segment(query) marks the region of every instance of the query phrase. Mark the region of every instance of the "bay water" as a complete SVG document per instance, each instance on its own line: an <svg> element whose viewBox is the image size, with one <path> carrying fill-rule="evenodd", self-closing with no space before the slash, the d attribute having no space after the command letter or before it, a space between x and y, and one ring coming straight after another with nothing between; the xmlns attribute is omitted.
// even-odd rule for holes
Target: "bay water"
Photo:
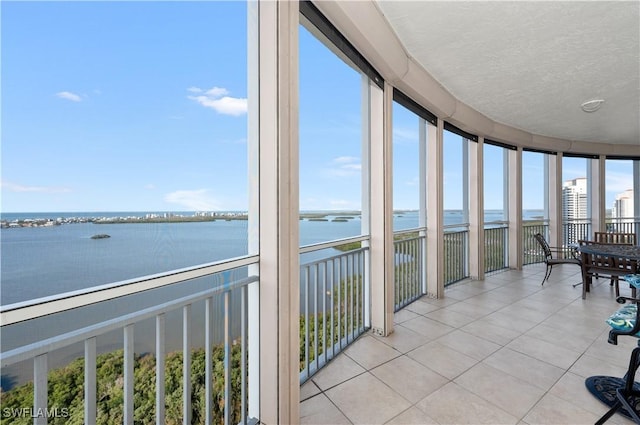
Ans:
<svg viewBox="0 0 640 425"><path fill-rule="evenodd" d="M111 224L75 223L46 227L9 228L0 230L0 301L3 306L62 293L245 255L247 255L247 220L218 220L202 222ZM208 288L220 282L213 278L202 278L143 294L98 304L3 328L0 342L4 351L108 319L113 318ZM328 213L324 221L300 219L300 246L360 235L361 219L360 215L350 215L347 221L332 221L344 213ZM109 217L146 216L144 212L111 212L107 213L3 213L0 219L10 221L29 218L88 217ZM153 352L155 343L154 322L150 320L135 327L136 352ZM179 349L182 341L181 315L178 311L167 315L167 351ZM30 379L30 365L21 365L2 371L2 387L6 390L14 384ZM204 345L204 302L193 305L193 346ZM416 211L394 213L394 230L402 230L418 227L418 215ZM98 351L105 352L122 347L122 335L120 330L98 338ZM50 368L82 355L82 345L61 350L50 358ZM304 263L337 254L337 250L329 249L302 255L299 262ZM444 224L462 223L461 211L447 211ZM486 222L502 220L502 212L487 212ZM246 267L231 275L232 280L246 276ZM223 317L222 304L215 303L215 317ZM222 337L221 322L213 337L219 341ZM95 234L109 234L109 239L91 239ZM532 211L527 214L531 218L541 215L540 211ZM234 332L238 330L239 323L234 323Z"/></svg>

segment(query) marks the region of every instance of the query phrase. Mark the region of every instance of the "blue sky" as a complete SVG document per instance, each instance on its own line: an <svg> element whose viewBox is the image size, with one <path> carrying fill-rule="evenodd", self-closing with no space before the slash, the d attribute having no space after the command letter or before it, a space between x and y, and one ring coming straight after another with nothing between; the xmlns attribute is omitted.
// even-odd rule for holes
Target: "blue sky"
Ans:
<svg viewBox="0 0 640 425"><path fill-rule="evenodd" d="M2 212L243 210L247 208L247 164L246 5L241 2L1 2L2 59ZM300 208L304 210L327 209L361 209L361 145L360 76L304 29L300 30ZM400 107L394 107L394 208L418 208L418 125L416 116ZM617 193L631 187L631 164L607 167L607 208ZM525 182L531 180L523 198L525 208L541 208L542 191L537 178L526 178L541 173L542 161L524 162ZM459 187L459 155L445 143L445 184L451 194ZM488 183L501 181L500 168L488 157L485 172ZM485 200L485 208L502 208L500 190L490 190ZM586 168L578 163L565 165L565 178L583 176ZM445 196L445 208L459 208L459 195Z"/></svg>

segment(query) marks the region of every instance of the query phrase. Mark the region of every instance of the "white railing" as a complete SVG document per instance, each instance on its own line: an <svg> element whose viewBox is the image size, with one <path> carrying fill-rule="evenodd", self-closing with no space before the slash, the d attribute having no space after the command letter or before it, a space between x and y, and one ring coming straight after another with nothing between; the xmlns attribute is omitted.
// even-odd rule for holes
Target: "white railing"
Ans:
<svg viewBox="0 0 640 425"><path fill-rule="evenodd" d="M426 293L425 286L426 273L424 261L426 246L426 229L422 228L417 228L394 232L394 311L398 311L419 298Z"/></svg>
<svg viewBox="0 0 640 425"><path fill-rule="evenodd" d="M369 269L368 248L362 245L368 241L368 237L355 237L301 247L300 254L316 252L326 249L341 247L345 252L336 255L328 254L319 259L301 264L300 336L301 343L300 364L300 383L305 382L370 327L369 312L369 288L368 281Z"/></svg>
<svg viewBox="0 0 640 425"><path fill-rule="evenodd" d="M84 342L84 423L97 424L96 371L97 337L120 329L123 333L124 374L123 379L124 399L122 417L125 425L144 419L134 417L134 332L136 324L146 319L155 319L156 360L155 371L156 392L155 413L157 424L165 424L165 320L167 313L181 309L183 330L182 353L183 423L192 423L192 363L192 305L197 302L205 302L205 370L194 372L204 374L206 400L204 418L205 423L247 423L253 421L248 418L248 334L248 288L259 280L255 275L231 282L225 281L208 289L166 302L2 352L0 362L3 369L20 362L33 360L34 403L32 409L22 405L34 418L34 424L47 423L47 417L51 411L48 405L48 356L52 351ZM247 256L117 283L1 307L0 312L1 327L96 303L162 287L241 268L258 263L258 256ZM221 408L213 399L214 385L213 326L220 319L214 316L214 301L223 302L224 367L224 404ZM232 388L232 349L238 350L238 344L240 352L240 388ZM240 335L232 335L232 320L235 316L240 318ZM232 299L240 294L239 311L234 311Z"/></svg>

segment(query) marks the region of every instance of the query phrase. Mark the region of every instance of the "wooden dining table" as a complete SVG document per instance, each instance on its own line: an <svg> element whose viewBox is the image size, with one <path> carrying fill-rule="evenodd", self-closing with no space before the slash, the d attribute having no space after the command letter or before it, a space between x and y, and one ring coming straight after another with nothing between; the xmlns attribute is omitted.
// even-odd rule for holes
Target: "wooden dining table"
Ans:
<svg viewBox="0 0 640 425"><path fill-rule="evenodd" d="M590 286L593 275L606 275L618 277L626 275L640 272L639 266L640 262L640 246L635 245L617 244L609 244L587 243L577 247L580 257L582 265L583 289L582 298L586 299L586 293L590 291Z"/></svg>

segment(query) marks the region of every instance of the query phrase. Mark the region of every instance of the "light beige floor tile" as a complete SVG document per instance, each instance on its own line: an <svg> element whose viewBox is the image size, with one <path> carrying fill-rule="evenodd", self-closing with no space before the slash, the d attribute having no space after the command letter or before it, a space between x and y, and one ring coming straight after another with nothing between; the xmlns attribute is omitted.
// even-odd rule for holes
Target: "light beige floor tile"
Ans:
<svg viewBox="0 0 640 425"><path fill-rule="evenodd" d="M417 333L401 325L396 325L394 328L394 332L386 337L375 335L373 337L404 354L430 341L428 337Z"/></svg>
<svg viewBox="0 0 640 425"><path fill-rule="evenodd" d="M485 305L472 302L468 302L475 299L475 297L447 307L446 306L446 310L456 312L472 318L476 320L487 315L496 311L504 306L494 307Z"/></svg>
<svg viewBox="0 0 640 425"><path fill-rule="evenodd" d="M478 362L477 360L459 352L449 347L443 345L436 342L432 342L407 353L408 356L437 373L449 379L453 379L463 373Z"/></svg>
<svg viewBox="0 0 640 425"><path fill-rule="evenodd" d="M532 425L541 424L592 424L596 422L599 416L592 413L567 401L550 394L546 394L541 400L523 419L527 423Z"/></svg>
<svg viewBox="0 0 640 425"><path fill-rule="evenodd" d="M451 326L457 328L461 327L475 320L472 317L453 311L448 308L444 308L427 314L424 316L434 320L435 320L446 325Z"/></svg>
<svg viewBox="0 0 640 425"><path fill-rule="evenodd" d="M515 330L497 326L483 319L479 319L461 328L461 330L497 344L503 346L523 334Z"/></svg>
<svg viewBox="0 0 640 425"><path fill-rule="evenodd" d="M386 385L369 373L365 373L329 390L325 393L333 403L335 403L350 421L356 424L383 424L410 407L410 403Z"/></svg>
<svg viewBox="0 0 640 425"><path fill-rule="evenodd" d="M482 360L502 347L494 343L460 330L456 330L437 339L436 342L449 347L477 360Z"/></svg>
<svg viewBox="0 0 640 425"><path fill-rule="evenodd" d="M317 386L311 379L301 386L300 391L300 399L303 401L316 395L320 393L321 391Z"/></svg>
<svg viewBox="0 0 640 425"><path fill-rule="evenodd" d="M519 319L523 319L533 323L539 324L549 317L553 313L551 313L530 308L524 304L513 304L498 311L513 317L518 317Z"/></svg>
<svg viewBox="0 0 640 425"><path fill-rule="evenodd" d="M565 372L565 369L550 364L513 350L506 348L502 348L484 360L483 363L489 365L510 375L525 381L542 389L547 390L552 387Z"/></svg>
<svg viewBox="0 0 640 425"><path fill-rule="evenodd" d="M427 337L432 340L436 339L456 329L455 328L441 323L437 321L422 316L417 318L407 321L402 324L403 326Z"/></svg>
<svg viewBox="0 0 640 425"><path fill-rule="evenodd" d="M492 295L491 291L489 291L465 300L464 303L465 304L477 305L493 311L486 313L489 314L495 312L509 305L509 303L501 300L499 300Z"/></svg>
<svg viewBox="0 0 640 425"><path fill-rule="evenodd" d="M594 375L601 375L621 377L626 373L628 365L624 366L585 354L578 359L572 366L569 371L584 378Z"/></svg>
<svg viewBox="0 0 640 425"><path fill-rule="evenodd" d="M491 324L518 332L523 333L533 328L538 324L522 318L504 313L501 310L496 312L492 313L482 319L486 321Z"/></svg>
<svg viewBox="0 0 640 425"><path fill-rule="evenodd" d="M324 424L329 425L350 424L350 422L342 413L323 393L300 403L300 424Z"/></svg>
<svg viewBox="0 0 640 425"><path fill-rule="evenodd" d="M428 303L420 300L417 300L405 307L403 310L407 310L414 313L418 315L423 315L441 308L440 306Z"/></svg>
<svg viewBox="0 0 640 425"><path fill-rule="evenodd" d="M585 378L569 372L564 375L550 390L549 394L553 395L591 412L600 417L607 412L608 408L605 404L601 402L588 391L585 384Z"/></svg>
<svg viewBox="0 0 640 425"><path fill-rule="evenodd" d="M419 316L419 314L413 312L405 308L399 311L394 314L394 323L400 324L401 323Z"/></svg>
<svg viewBox="0 0 640 425"><path fill-rule="evenodd" d="M494 425L505 424L516 424L518 419L473 393L452 382L451 382L422 400L415 405L420 409L441 424L490 424Z"/></svg>
<svg viewBox="0 0 640 425"><path fill-rule="evenodd" d="M342 354L336 357L327 365L315 375L312 378L313 381L320 389L325 390L365 372L365 369L347 356Z"/></svg>
<svg viewBox="0 0 640 425"><path fill-rule="evenodd" d="M387 345L375 338L369 335L367 335L362 337L345 350L345 354L367 370L371 369L396 357L400 356L402 353Z"/></svg>
<svg viewBox="0 0 640 425"><path fill-rule="evenodd" d="M539 400L544 395L545 391L522 380L514 377L504 372L482 363L479 363L457 378L454 382L464 388L472 392L518 418L522 418Z"/></svg>
<svg viewBox="0 0 640 425"><path fill-rule="evenodd" d="M394 418L386 424L393 425L438 425L438 422L431 418L426 415L426 414L415 407L411 407Z"/></svg>
<svg viewBox="0 0 640 425"><path fill-rule="evenodd" d="M562 368L567 369L578 359L581 353L566 349L561 346L524 335L510 342L507 347L513 350L517 351Z"/></svg>
<svg viewBox="0 0 640 425"><path fill-rule="evenodd" d="M543 323L526 332L526 335L532 337L552 343L561 345L567 349L579 352L583 352L593 343L595 338L593 337L579 335L560 329L552 324L547 324Z"/></svg>
<svg viewBox="0 0 640 425"><path fill-rule="evenodd" d="M428 303L439 307L444 307L460 302L459 300L451 298L446 295L448 291L446 287L445 290L445 297L443 298L430 298L426 296L424 296L417 301Z"/></svg>
<svg viewBox="0 0 640 425"><path fill-rule="evenodd" d="M436 373L414 360L406 356L402 356L388 362L372 370L372 374L412 403L415 403L447 383L448 379Z"/></svg>

